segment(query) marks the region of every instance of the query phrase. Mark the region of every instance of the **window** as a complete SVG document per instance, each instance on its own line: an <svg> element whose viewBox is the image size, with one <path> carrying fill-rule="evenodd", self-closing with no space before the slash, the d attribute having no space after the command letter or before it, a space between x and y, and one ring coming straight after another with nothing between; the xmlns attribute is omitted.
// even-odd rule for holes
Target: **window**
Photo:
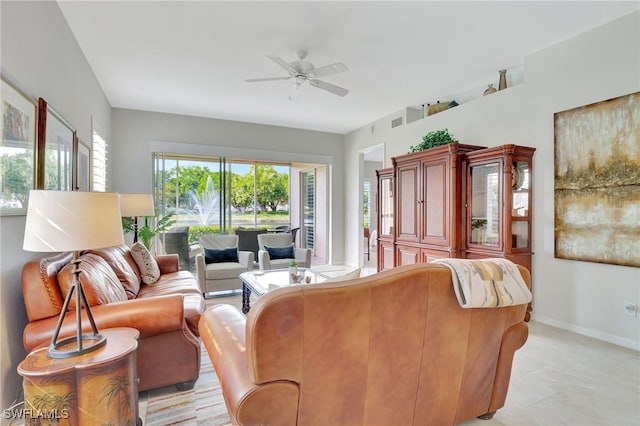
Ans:
<svg viewBox="0 0 640 426"><path fill-rule="evenodd" d="M93 123L92 140L92 191L105 192L107 188L107 173L108 151L107 143L99 126L94 119Z"/></svg>
<svg viewBox="0 0 640 426"><path fill-rule="evenodd" d="M315 248L315 190L315 170L310 170L302 173L302 213L303 217L302 236L302 247L311 248Z"/></svg>
<svg viewBox="0 0 640 426"><path fill-rule="evenodd" d="M155 153L154 170L154 197L159 209L165 214L170 212L175 214L176 226L207 227L201 232L219 232L226 233L240 226L249 227L272 227L290 224L289 203L289 165L223 158L200 157ZM190 238L195 241L197 232L190 231Z"/></svg>

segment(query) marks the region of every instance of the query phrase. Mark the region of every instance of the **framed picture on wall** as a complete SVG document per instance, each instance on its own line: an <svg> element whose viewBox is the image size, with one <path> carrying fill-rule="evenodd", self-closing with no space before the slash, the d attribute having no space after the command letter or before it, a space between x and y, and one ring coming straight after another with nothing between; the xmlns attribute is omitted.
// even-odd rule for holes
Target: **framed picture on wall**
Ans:
<svg viewBox="0 0 640 426"><path fill-rule="evenodd" d="M631 94L555 113L555 177L554 181L555 221L555 257L566 259L640 267L640 163L640 91Z"/></svg>
<svg viewBox="0 0 640 426"><path fill-rule="evenodd" d="M74 146L76 135L75 129L54 109L41 97L38 103L38 136L37 161L36 188L48 190L69 191L73 189L73 174Z"/></svg>
<svg viewBox="0 0 640 426"><path fill-rule="evenodd" d="M0 215L25 215L26 211L29 192L34 186L34 181L36 142L36 127L37 111L35 99L31 98L10 82L2 74L1 81L2 138L0 142L0 188Z"/></svg>
<svg viewBox="0 0 640 426"><path fill-rule="evenodd" d="M75 153L73 178L74 184L73 186L76 191L91 191L91 150L89 146L79 139L77 137L74 148Z"/></svg>

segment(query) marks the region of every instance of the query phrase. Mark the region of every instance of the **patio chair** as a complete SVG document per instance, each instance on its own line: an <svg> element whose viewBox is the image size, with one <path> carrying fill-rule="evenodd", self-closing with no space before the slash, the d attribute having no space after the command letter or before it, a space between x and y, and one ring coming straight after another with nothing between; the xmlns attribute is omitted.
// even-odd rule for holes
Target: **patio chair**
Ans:
<svg viewBox="0 0 640 426"><path fill-rule="evenodd" d="M292 260L295 260L298 266L305 267L310 267L311 261L311 249L305 248L295 248L293 245L292 233L276 233L274 234L261 234L257 236L258 244L260 248L258 252L258 261L261 270L287 268Z"/></svg>
<svg viewBox="0 0 640 426"><path fill-rule="evenodd" d="M257 237L259 234L263 234L267 233L267 229L257 228L248 228L238 227L235 233L239 238L238 242L238 246L239 250L244 251L250 251L254 254L254 258L257 258L258 254L259 247Z"/></svg>
<svg viewBox="0 0 640 426"><path fill-rule="evenodd" d="M241 289L242 285L238 275L253 269L254 256L252 252L246 251L238 250L238 235L206 235L200 237L199 242L202 247L202 254L196 255L196 268L197 276L200 288L204 295L209 292L215 292Z"/></svg>
<svg viewBox="0 0 640 426"><path fill-rule="evenodd" d="M179 269L189 271L191 267L190 258L190 251L188 239L189 231L189 226L184 227L178 227L170 230L164 234L164 251L168 254L178 254L179 258Z"/></svg>

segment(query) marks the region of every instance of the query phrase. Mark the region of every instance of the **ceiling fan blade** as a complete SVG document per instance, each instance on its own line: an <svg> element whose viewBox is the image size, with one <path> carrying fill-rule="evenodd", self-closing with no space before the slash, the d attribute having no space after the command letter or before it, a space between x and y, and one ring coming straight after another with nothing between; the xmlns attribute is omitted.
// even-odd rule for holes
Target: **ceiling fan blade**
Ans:
<svg viewBox="0 0 640 426"><path fill-rule="evenodd" d="M257 82L270 81L283 80L287 80L293 78L290 76L288 77L278 77L262 78L246 79L245 82Z"/></svg>
<svg viewBox="0 0 640 426"><path fill-rule="evenodd" d="M279 57L267 55L267 57L283 68L292 76L296 76L299 72L288 63Z"/></svg>
<svg viewBox="0 0 640 426"><path fill-rule="evenodd" d="M349 70L345 64L340 62L341 63L336 63L320 67L309 72L309 76L314 77L322 77L338 73L345 72Z"/></svg>
<svg viewBox="0 0 640 426"><path fill-rule="evenodd" d="M313 79L309 81L310 85L327 91L339 96L343 97L349 93L349 90L343 88L321 80Z"/></svg>

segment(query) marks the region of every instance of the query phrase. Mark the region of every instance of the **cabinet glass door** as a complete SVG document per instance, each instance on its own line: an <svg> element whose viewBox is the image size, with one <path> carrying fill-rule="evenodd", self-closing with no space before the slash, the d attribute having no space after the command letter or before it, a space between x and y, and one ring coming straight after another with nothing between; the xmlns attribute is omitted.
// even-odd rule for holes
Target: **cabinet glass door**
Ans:
<svg viewBox="0 0 640 426"><path fill-rule="evenodd" d="M512 165L512 223L512 248L525 248L529 247L529 240L530 188L530 168L528 162L515 161Z"/></svg>
<svg viewBox="0 0 640 426"><path fill-rule="evenodd" d="M473 244L492 246L498 246L500 243L499 239L500 233L500 213L502 209L500 195L500 163L497 162L470 167L470 204L469 208L471 219L470 227L471 233L469 241Z"/></svg>
<svg viewBox="0 0 640 426"><path fill-rule="evenodd" d="M393 182L391 178L386 178L380 180L380 210L381 224L380 235L393 235L393 224L394 220L393 209L394 204L393 201Z"/></svg>

